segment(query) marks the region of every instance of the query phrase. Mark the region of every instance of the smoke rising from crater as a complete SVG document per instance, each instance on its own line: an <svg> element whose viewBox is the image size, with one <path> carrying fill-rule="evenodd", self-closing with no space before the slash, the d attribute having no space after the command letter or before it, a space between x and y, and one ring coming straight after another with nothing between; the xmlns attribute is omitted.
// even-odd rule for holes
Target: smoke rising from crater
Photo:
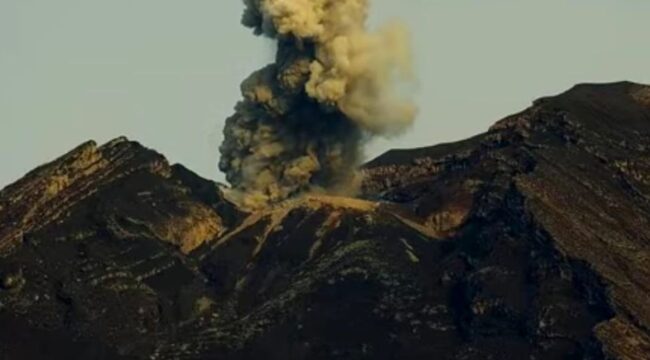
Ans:
<svg viewBox="0 0 650 360"><path fill-rule="evenodd" d="M368 0L243 0L246 8L242 20L243 25L253 28L256 34L270 37L277 41L276 62L252 74L241 85L243 100L237 104L235 114L227 119L221 151L220 167L246 207L258 207L277 202L302 192L320 190L334 192L350 187L356 180L356 168L361 158L362 144L371 136L387 136L399 133L414 121L416 107L399 93L400 86L412 80L410 47L407 30L398 24L391 24L371 33L367 30Z"/></svg>

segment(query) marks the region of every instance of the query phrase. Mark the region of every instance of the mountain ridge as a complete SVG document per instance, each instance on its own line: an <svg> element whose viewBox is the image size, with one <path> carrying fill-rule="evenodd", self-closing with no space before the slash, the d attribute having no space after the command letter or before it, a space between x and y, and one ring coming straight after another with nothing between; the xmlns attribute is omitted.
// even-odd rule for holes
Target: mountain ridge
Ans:
<svg viewBox="0 0 650 360"><path fill-rule="evenodd" d="M582 85L556 96L539 99L528 109L497 122L487 132L459 142L418 149L389 151L361 167L365 178L359 200L312 194L262 212L247 212L227 200L217 183L202 179L180 165L170 165L163 156L123 137L99 147L90 141L58 159L33 171L0 193L0 356L34 360L43 356L35 346L19 344L11 328L20 328L47 353L66 358L237 359L265 358L276 359L414 359L431 356L443 359L473 359L506 358L640 359L650 351L650 289L643 283L650 271L650 87L628 82Z"/></svg>

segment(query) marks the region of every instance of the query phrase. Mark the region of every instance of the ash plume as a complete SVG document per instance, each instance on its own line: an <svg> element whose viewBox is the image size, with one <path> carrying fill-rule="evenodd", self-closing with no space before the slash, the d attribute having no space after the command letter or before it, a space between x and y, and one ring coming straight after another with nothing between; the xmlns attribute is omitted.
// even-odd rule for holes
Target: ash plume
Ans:
<svg viewBox="0 0 650 360"><path fill-rule="evenodd" d="M405 28L395 23L373 32L366 30L369 0L244 0L245 8L242 23L256 33L277 40L277 52L275 62L249 76L241 85L243 100L236 105L234 115L227 119L222 144L220 166L244 206L255 208L278 202L302 192L311 191L344 192L358 182L356 168L361 159L362 145L370 137L397 134L413 122L416 112L415 106L399 94L399 85L411 80L411 58L408 34Z"/></svg>

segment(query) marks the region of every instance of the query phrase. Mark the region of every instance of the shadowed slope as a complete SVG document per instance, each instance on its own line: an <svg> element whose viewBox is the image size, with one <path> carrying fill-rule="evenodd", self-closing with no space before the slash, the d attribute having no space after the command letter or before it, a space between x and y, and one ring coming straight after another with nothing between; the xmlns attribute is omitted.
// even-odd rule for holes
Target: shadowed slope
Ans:
<svg viewBox="0 0 650 360"><path fill-rule="evenodd" d="M0 354L9 358L38 359L40 346L55 358L102 359L110 358L159 359L522 359L640 359L650 350L650 289L647 285L650 238L650 107L648 87L630 83L580 85L563 94L539 100L529 109L500 121L486 133L462 142L412 150L391 151L365 165L364 200L318 195L304 196L252 214L239 210L222 196L218 185L200 178L178 165L170 166L160 155L124 139L99 147L88 144L33 172L0 193L0 280ZM18 342L15 328L28 335L30 342Z"/></svg>

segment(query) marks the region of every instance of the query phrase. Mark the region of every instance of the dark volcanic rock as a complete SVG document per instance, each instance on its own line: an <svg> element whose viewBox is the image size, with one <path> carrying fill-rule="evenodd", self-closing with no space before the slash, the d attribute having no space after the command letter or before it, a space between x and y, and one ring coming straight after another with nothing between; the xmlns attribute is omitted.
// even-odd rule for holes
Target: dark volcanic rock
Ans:
<svg viewBox="0 0 650 360"><path fill-rule="evenodd" d="M257 213L242 212L225 199L217 184L202 179L178 165L170 166L161 155L122 138L98 148L91 142L34 171L0 193L0 359L606 359L646 359L650 351L650 133L650 87L630 83L582 85L556 97L538 100L530 109L500 121L486 133L462 142L412 150L391 151L365 165L364 200L312 195Z"/></svg>

